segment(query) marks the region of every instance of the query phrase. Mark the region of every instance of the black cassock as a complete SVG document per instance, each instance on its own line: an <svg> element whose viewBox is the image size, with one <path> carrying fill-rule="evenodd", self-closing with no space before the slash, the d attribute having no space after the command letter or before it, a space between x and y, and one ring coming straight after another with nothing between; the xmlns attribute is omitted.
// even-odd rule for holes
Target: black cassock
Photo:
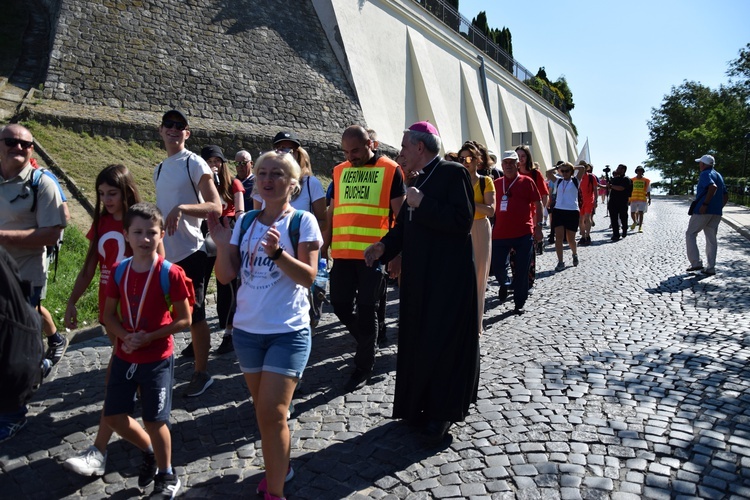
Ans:
<svg viewBox="0 0 750 500"><path fill-rule="evenodd" d="M400 322L398 344L396 384L393 417L414 420L425 418L455 422L464 420L471 403L476 402L479 376L479 351L476 277L470 233L474 214L473 190L468 173L460 164L436 159L423 169L413 185L425 194L419 207L411 210L404 201L395 225L381 241L385 244L384 262L402 252L402 266L400 290Z"/></svg>

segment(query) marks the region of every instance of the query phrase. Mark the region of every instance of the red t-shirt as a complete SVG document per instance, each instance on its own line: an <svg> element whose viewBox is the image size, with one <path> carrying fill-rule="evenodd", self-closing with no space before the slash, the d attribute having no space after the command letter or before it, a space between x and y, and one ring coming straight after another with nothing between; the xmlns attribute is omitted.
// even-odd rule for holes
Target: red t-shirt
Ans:
<svg viewBox="0 0 750 500"><path fill-rule="evenodd" d="M99 301L99 321L102 322L102 313L106 299L106 287L110 276L111 270L116 263L122 261L124 258L132 255L132 251L130 247L126 242L123 233L123 225L121 220L117 222L111 214L108 213L100 216L97 231L99 236L96 251L100 272L99 289L98 293ZM94 227L93 223L90 229L86 236L89 240L93 240L94 236Z"/></svg>
<svg viewBox="0 0 750 500"><path fill-rule="evenodd" d="M245 189L242 183L238 178L234 178L232 182L232 192L233 196L238 193L244 193ZM225 205L223 203L222 212L222 216L232 217L236 214L236 209L233 203ZM253 207L245 207L245 211L249 211Z"/></svg>
<svg viewBox="0 0 750 500"><path fill-rule="evenodd" d="M143 305L138 330L151 332L171 323L172 319L160 282L160 274L163 258L159 257L148 288L144 294L144 288L149 275L148 271L140 273L132 270L129 266L124 272L119 287L113 278L108 283L106 291L106 297L118 300L121 320L124 328L129 332L135 331L131 325L131 319L135 323L138 313L138 308L143 300ZM132 353L125 353L122 349L122 340L117 337L115 355L127 362L134 363L147 363L159 361L167 358L172 355L174 348L173 335L156 340ZM188 298L188 289L183 269L173 263L169 271L170 291L169 295L172 302L178 302ZM130 313L123 296L126 292L126 284ZM119 263L112 268L113 277Z"/></svg>
<svg viewBox="0 0 750 500"><path fill-rule="evenodd" d="M509 180L502 176L494 181L496 192L496 219L492 234L492 239L503 239L516 238L527 235L533 234L534 229L533 216L536 202L542 199L534 182L530 177L519 174L514 181ZM501 211L502 198L504 194L508 195L506 212Z"/></svg>
<svg viewBox="0 0 750 500"><path fill-rule="evenodd" d="M580 181L581 193L584 203L593 203L595 201L597 194L598 181L594 175L589 173L584 173Z"/></svg>

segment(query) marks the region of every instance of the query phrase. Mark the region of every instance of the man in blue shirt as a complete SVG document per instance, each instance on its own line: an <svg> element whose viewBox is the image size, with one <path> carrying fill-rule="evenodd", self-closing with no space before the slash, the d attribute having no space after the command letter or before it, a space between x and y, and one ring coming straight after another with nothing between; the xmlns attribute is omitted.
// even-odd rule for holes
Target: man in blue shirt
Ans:
<svg viewBox="0 0 750 500"><path fill-rule="evenodd" d="M710 276L715 274L715 266L717 247L717 232L722 214L722 210L728 199L728 193L722 176L714 168L715 161L713 156L707 154L695 160L699 163L700 173L693 209L686 233L686 240L687 254L690 264L687 272L700 271ZM706 241L706 252L707 266L704 268L696 240L697 234L703 230Z"/></svg>

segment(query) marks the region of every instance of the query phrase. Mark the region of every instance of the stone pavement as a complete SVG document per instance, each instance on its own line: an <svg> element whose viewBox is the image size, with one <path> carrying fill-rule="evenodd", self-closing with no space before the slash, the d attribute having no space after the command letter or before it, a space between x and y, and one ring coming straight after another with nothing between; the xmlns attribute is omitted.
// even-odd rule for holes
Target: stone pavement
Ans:
<svg viewBox="0 0 750 500"><path fill-rule="evenodd" d="M354 343L329 311L314 339L311 359L296 397L292 422L294 478L285 490L290 499L560 498L564 499L697 498L750 498L750 279L750 242L726 223L720 225L717 276L709 277L685 273L684 229L687 225L687 201L657 197L645 219L644 232L610 243L606 217L597 214L592 246L580 249L581 266L569 267L558 273L551 271L557 262L550 247L538 261L538 279L523 316L512 316L512 300L500 305L494 281L487 299L486 331L481 340L482 370L479 400L465 422L452 426L452 439L437 448L424 448L403 423L390 420L396 350L396 292L389 293L389 346L378 355L375 377L367 387L348 395L339 390L349 375ZM92 443L101 408L105 369L110 351L104 338L76 342L31 403L29 424L13 440L0 444L0 490L4 498L130 498L140 496L136 476L141 455L117 437L110 442L107 474L101 478L82 478L61 468L61 461ZM178 360L172 426L174 464L185 485L185 498L255 498L255 488L262 475L262 454L251 402L232 353L208 361L217 381L203 396L185 401L178 394L190 377L191 365ZM178 350L185 346L187 334L177 335Z"/></svg>

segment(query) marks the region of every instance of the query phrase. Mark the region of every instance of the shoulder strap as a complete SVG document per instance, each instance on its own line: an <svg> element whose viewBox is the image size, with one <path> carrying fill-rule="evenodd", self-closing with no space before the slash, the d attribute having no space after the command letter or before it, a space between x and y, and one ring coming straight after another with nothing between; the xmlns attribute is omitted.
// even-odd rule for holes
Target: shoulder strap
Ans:
<svg viewBox="0 0 750 500"><path fill-rule="evenodd" d="M43 167L38 169L34 169L31 176L29 180L33 198L32 204L30 212L35 212L36 210L39 185L44 171Z"/></svg>
<svg viewBox="0 0 750 500"><path fill-rule="evenodd" d="M579 182L578 178L574 177L571 177L572 180L576 188L580 187L579 186Z"/></svg>
<svg viewBox="0 0 750 500"><path fill-rule="evenodd" d="M243 215L241 219L241 223L238 244L241 243L244 236L247 231L255 218L257 217L261 210L250 210Z"/></svg>
<svg viewBox="0 0 750 500"><path fill-rule="evenodd" d="M196 188L192 180L192 178L190 174L190 156L188 156L186 160L186 170L191 187L192 187L196 197L197 200L200 204L200 199Z"/></svg>
<svg viewBox="0 0 750 500"><path fill-rule="evenodd" d="M160 283L163 293L167 299L167 302L170 303L169 299L170 291L170 287L169 272L173 263L164 259L162 265L160 272Z"/></svg>
<svg viewBox="0 0 750 500"><path fill-rule="evenodd" d="M163 163L162 161L158 166L157 169L156 177L156 181L158 181L161 171Z"/></svg>
<svg viewBox="0 0 750 500"><path fill-rule="evenodd" d="M480 191L482 196L484 196L485 188L485 181L486 177L480 174L479 179Z"/></svg>
<svg viewBox="0 0 750 500"><path fill-rule="evenodd" d="M292 243L295 258L297 255L297 247L299 242L300 236L300 229L301 221L304 211L300 210L295 210L295 211L290 222L290 239Z"/></svg>
<svg viewBox="0 0 750 500"><path fill-rule="evenodd" d="M127 266L130 265L130 261L132 260L132 257L128 257L120 262L120 263L115 270L114 279L115 279L115 283L119 286Z"/></svg>

